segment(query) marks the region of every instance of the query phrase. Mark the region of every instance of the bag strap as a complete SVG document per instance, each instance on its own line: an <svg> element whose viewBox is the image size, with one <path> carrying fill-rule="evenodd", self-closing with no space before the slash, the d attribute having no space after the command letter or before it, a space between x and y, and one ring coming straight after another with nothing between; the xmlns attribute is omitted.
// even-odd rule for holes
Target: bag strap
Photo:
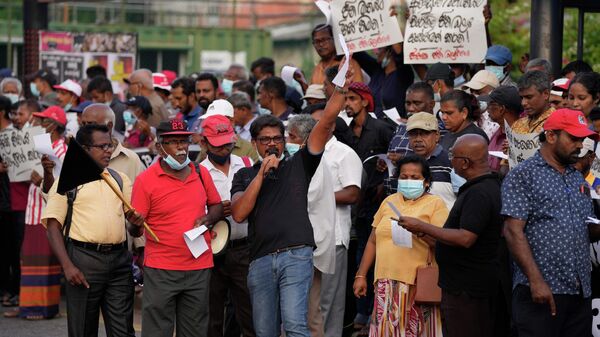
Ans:
<svg viewBox="0 0 600 337"><path fill-rule="evenodd" d="M122 193L123 189L123 181L121 175L116 171L110 168L107 168L108 171L112 177L117 183Z"/></svg>
<svg viewBox="0 0 600 337"><path fill-rule="evenodd" d="M429 247L428 249L427 266L431 266L433 261L433 252L434 248L433 247Z"/></svg>
<svg viewBox="0 0 600 337"><path fill-rule="evenodd" d="M67 200L67 211L63 227L63 235L65 243L66 243L67 239L68 239L71 226L73 211L73 207L74 203L77 193L77 188L71 190L66 192Z"/></svg>
<svg viewBox="0 0 600 337"><path fill-rule="evenodd" d="M193 165L195 169L198 173L201 183L206 194L206 189L204 183L202 175L201 167L200 167L199 163L195 162L193 162Z"/></svg>
<svg viewBox="0 0 600 337"><path fill-rule="evenodd" d="M243 162L245 166L245 167L249 167L253 166L251 164L250 158L246 156L242 156L244 157L241 157Z"/></svg>

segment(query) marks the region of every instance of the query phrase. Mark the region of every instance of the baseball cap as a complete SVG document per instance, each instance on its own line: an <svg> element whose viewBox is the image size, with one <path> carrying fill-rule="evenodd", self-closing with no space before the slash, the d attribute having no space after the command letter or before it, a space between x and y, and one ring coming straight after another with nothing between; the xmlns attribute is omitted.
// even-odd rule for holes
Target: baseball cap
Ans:
<svg viewBox="0 0 600 337"><path fill-rule="evenodd" d="M361 82L353 82L349 87L348 89L354 92L360 96L363 99L368 101L367 112L371 112L374 111L374 101L372 93L369 87L365 84Z"/></svg>
<svg viewBox="0 0 600 337"><path fill-rule="evenodd" d="M82 112L86 109L85 108L94 103L91 101L83 101L75 107L71 108L69 111L75 112L79 114L84 113Z"/></svg>
<svg viewBox="0 0 600 337"><path fill-rule="evenodd" d="M495 89L500 85L498 79L495 74L487 70L480 70L474 75L470 81L464 84L462 88L463 90L467 88L475 90L480 90L487 86L490 86Z"/></svg>
<svg viewBox="0 0 600 337"><path fill-rule="evenodd" d="M134 96L129 99L123 103L128 106L132 106L139 107L145 115L149 115L152 114L152 109L151 105L149 101L146 97L142 96Z"/></svg>
<svg viewBox="0 0 600 337"><path fill-rule="evenodd" d="M231 123L228 118L222 115L212 115L202 121L201 128L202 130L201 135L207 138L209 143L214 146L221 146L227 144L235 143L237 139L233 128Z"/></svg>
<svg viewBox="0 0 600 337"><path fill-rule="evenodd" d="M38 113L33 113L33 116L43 118L48 118L53 120L66 127L67 121L66 115L64 110L58 106L54 105L55 106L51 106L43 111Z"/></svg>
<svg viewBox="0 0 600 337"><path fill-rule="evenodd" d="M175 71L167 70L163 70L162 73L163 74L165 75L169 84L170 85L177 77L177 73L173 72Z"/></svg>
<svg viewBox="0 0 600 337"><path fill-rule="evenodd" d="M426 112L419 112L410 116L407 121L406 128L406 132L410 131L414 129L419 129L427 131L439 131L439 128L437 118L433 114Z"/></svg>
<svg viewBox="0 0 600 337"><path fill-rule="evenodd" d="M321 99L326 99L323 86L322 84L312 84L310 85L309 85L306 91L306 94L301 98L304 99L308 98Z"/></svg>
<svg viewBox="0 0 600 337"><path fill-rule="evenodd" d="M588 137L594 140L598 140L598 134L588 128L587 122L585 117L581 111L564 108L555 111L548 117L543 126L543 130L563 130L575 137Z"/></svg>
<svg viewBox="0 0 600 337"><path fill-rule="evenodd" d="M212 102L207 109L207 112L200 118L204 119L213 116L218 116L218 115L227 117L232 118L234 117L234 108L228 100L219 99Z"/></svg>
<svg viewBox="0 0 600 337"><path fill-rule="evenodd" d="M580 151L579 157L581 158L588 154L588 152L595 152L595 144L594 140L591 139L586 137L583 142L583 146L581 150Z"/></svg>
<svg viewBox="0 0 600 337"><path fill-rule="evenodd" d="M76 82L72 80L68 79L58 85L54 85L53 88L67 91L73 94L78 97L80 97L82 93L82 89L80 85Z"/></svg>
<svg viewBox="0 0 600 337"><path fill-rule="evenodd" d="M165 90L169 91L171 90L171 86L166 75L162 73L154 73L152 74L153 84L153 88L156 88Z"/></svg>
<svg viewBox="0 0 600 337"><path fill-rule="evenodd" d="M429 67L425 76L424 82L432 80L454 80L454 74L450 66L446 64L438 62Z"/></svg>
<svg viewBox="0 0 600 337"><path fill-rule="evenodd" d="M58 81L56 75L50 70L46 68L39 70L30 77L32 81L38 78L39 78L47 82L50 86L54 86L57 82Z"/></svg>
<svg viewBox="0 0 600 337"><path fill-rule="evenodd" d="M489 60L492 61L498 65L505 65L512 62L512 54L510 50L506 47L502 45L494 45L489 47L487 51L485 56L485 60Z"/></svg>
<svg viewBox="0 0 600 337"><path fill-rule="evenodd" d="M570 81L568 78L559 78L552 82L550 94L552 95L561 96L569 89Z"/></svg>
<svg viewBox="0 0 600 337"><path fill-rule="evenodd" d="M172 119L167 121L162 121L156 129L157 136L186 135L192 135L193 133L187 130L187 122L183 120L179 119Z"/></svg>
<svg viewBox="0 0 600 337"><path fill-rule="evenodd" d="M521 99L518 92L517 88L511 85L501 85L492 91L489 95L488 102L495 102L507 108L512 111L519 113L521 113L523 110L521 103Z"/></svg>

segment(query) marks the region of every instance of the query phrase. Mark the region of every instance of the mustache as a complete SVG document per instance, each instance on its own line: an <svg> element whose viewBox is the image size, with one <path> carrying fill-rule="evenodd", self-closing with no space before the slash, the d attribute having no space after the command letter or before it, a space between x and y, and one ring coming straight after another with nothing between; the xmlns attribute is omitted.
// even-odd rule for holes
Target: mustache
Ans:
<svg viewBox="0 0 600 337"><path fill-rule="evenodd" d="M187 155L187 151L183 150L179 151L178 150L175 154L176 156L183 155Z"/></svg>

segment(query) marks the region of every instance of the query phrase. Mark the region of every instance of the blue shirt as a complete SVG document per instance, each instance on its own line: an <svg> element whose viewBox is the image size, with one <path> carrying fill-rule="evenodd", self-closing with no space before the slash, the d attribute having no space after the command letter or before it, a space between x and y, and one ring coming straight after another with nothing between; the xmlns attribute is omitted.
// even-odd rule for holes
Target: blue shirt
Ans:
<svg viewBox="0 0 600 337"><path fill-rule="evenodd" d="M591 265L589 247L590 242L587 224L585 222L588 216L593 216L592 201L582 188L587 185L581 173L569 166L562 174L546 162L538 151L535 155L520 164L507 175L502 186L502 215L526 221L524 232L536 263L544 279L555 294L578 295L582 289L584 297L591 297ZM515 265L513 280L513 287L520 284L529 286L528 278L519 267Z"/></svg>
<svg viewBox="0 0 600 337"><path fill-rule="evenodd" d="M407 133L407 128L406 124L402 123L397 126L395 133L391 140L388 148L388 152L392 152L400 154L403 157L407 155L413 153L409 146L409 139Z"/></svg>
<svg viewBox="0 0 600 337"><path fill-rule="evenodd" d="M183 119L187 122L188 130L188 131L197 132L199 131L200 122L199 117L202 115L203 111L202 107L200 105L196 105L197 106L186 115L183 115Z"/></svg>

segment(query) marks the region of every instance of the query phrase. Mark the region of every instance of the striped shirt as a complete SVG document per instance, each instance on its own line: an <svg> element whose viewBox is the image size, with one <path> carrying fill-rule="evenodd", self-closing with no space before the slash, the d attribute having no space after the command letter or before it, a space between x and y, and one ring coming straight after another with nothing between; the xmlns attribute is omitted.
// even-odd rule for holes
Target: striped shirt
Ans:
<svg viewBox="0 0 600 337"><path fill-rule="evenodd" d="M46 202L42 196L42 189L34 184L30 184L29 188L27 204L25 216L25 223L28 225L37 225L41 223L41 217L42 211L46 204ZM64 138L59 138L57 141L53 142L52 147L56 156L62 161L63 160L67 150L67 147Z"/></svg>

